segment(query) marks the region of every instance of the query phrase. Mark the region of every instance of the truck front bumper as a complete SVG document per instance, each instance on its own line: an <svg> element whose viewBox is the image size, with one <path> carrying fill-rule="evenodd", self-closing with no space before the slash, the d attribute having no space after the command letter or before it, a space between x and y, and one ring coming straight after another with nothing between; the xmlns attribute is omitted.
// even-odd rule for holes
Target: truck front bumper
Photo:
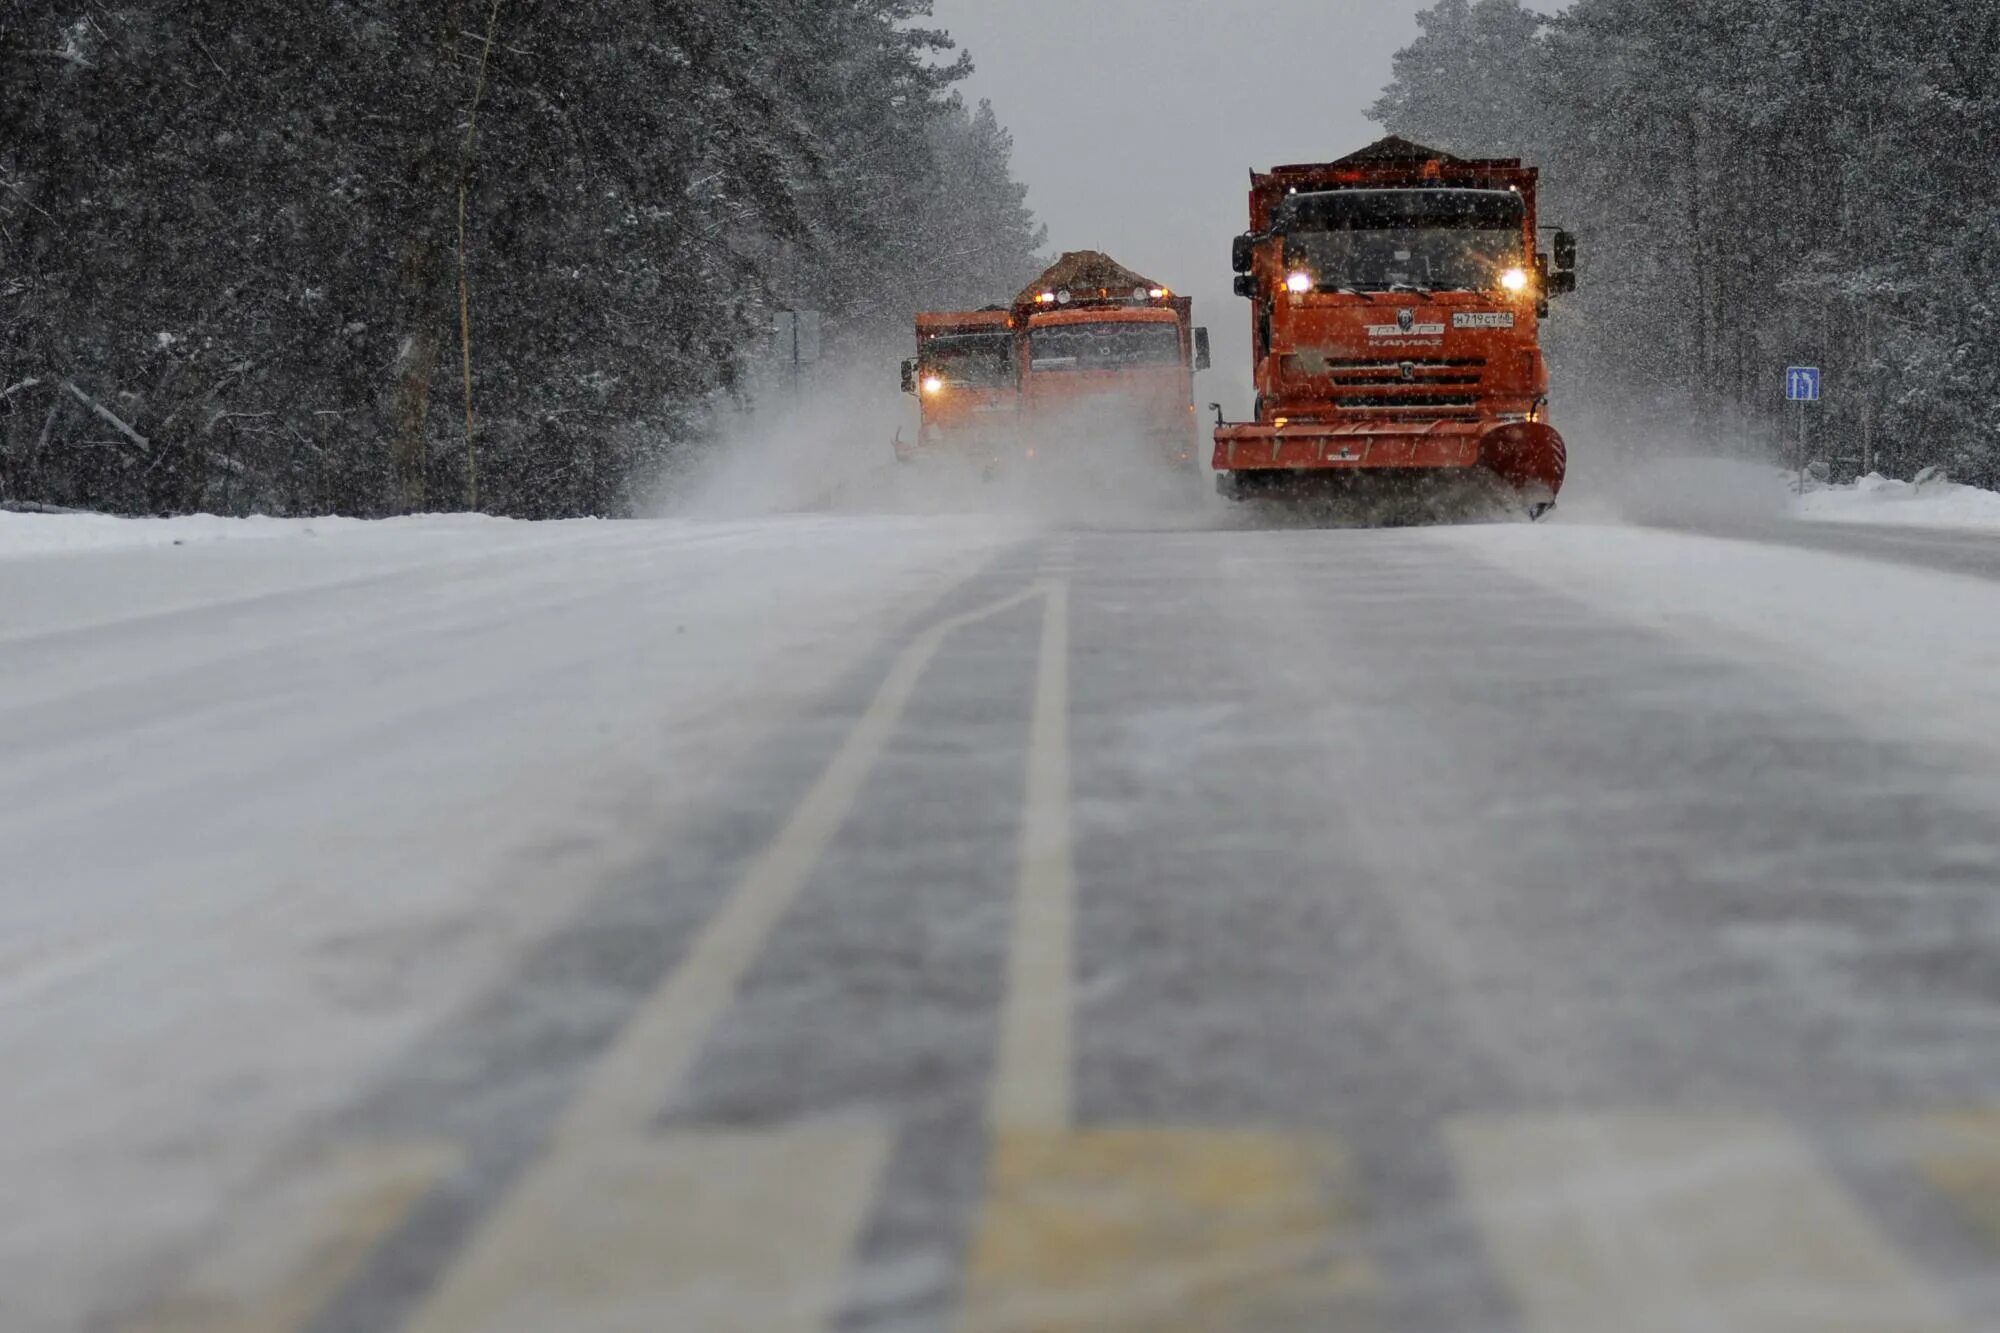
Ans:
<svg viewBox="0 0 2000 1333"><path fill-rule="evenodd" d="M1216 431L1213 467L1217 473L1285 471L1303 473L1350 472L1416 472L1484 469L1515 490L1559 492L1566 473L1566 447L1560 435L1550 426L1537 422L1402 421L1358 420L1333 423L1244 424L1220 426Z"/></svg>

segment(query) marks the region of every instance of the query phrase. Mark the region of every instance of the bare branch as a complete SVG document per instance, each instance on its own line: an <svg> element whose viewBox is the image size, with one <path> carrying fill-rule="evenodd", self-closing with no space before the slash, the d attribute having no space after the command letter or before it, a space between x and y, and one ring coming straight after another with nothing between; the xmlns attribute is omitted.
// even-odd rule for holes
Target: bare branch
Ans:
<svg viewBox="0 0 2000 1333"><path fill-rule="evenodd" d="M83 391L69 381L64 381L63 388L100 418L113 427L143 453L150 454L152 447L150 440L96 399Z"/></svg>
<svg viewBox="0 0 2000 1333"><path fill-rule="evenodd" d="M10 386L0 393L0 401L5 401L18 393L37 387L44 382L38 378L29 378Z"/></svg>
<svg viewBox="0 0 2000 1333"><path fill-rule="evenodd" d="M199 36L193 36L192 40L194 45L219 73L223 76L225 80L234 83L227 70L218 60Z"/></svg>
<svg viewBox="0 0 2000 1333"><path fill-rule="evenodd" d="M17 185L13 181L1 182L28 207L37 213L53 222L54 217L38 205Z"/></svg>

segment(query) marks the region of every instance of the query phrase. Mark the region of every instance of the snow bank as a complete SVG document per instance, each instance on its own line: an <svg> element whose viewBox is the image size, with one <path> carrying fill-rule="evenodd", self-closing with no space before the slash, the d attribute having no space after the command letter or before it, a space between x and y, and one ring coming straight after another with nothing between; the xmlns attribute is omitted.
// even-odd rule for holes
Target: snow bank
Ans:
<svg viewBox="0 0 2000 1333"><path fill-rule="evenodd" d="M2000 493L1940 480L1919 484L1897 481L1873 473L1849 486L1820 488L1795 498L1791 509L1798 518L1836 522L1991 529L2000 530Z"/></svg>
<svg viewBox="0 0 2000 1333"><path fill-rule="evenodd" d="M0 1063L0 1180L18 1206L0 1211L0 1327L81 1328L78 1312L142 1285L149 1262L186 1244L308 1125L328 1118L380 1064L440 1022L601 887L667 853L715 779L777 729L817 726L819 695L894 631L1018 539L1008 527L954 520L807 518L737 522L512 523L457 517L350 523L0 515L12 559L0 559Z"/></svg>
<svg viewBox="0 0 2000 1333"><path fill-rule="evenodd" d="M1637 528L1579 525L1566 527L1442 529L1426 538L1461 546L1466 557L1493 564L1653 632L1678 638L1715 657L1764 663L1773 674L1887 740L2000 753L2000 582L1775 545Z"/></svg>
<svg viewBox="0 0 2000 1333"><path fill-rule="evenodd" d="M476 515L433 515L383 520L340 518L284 519L267 517L227 518L204 514L170 518L130 518L93 514L41 514L0 511L0 558L140 547L184 546L238 540L302 540L365 532L443 537L482 532L497 534L522 526L519 521Z"/></svg>

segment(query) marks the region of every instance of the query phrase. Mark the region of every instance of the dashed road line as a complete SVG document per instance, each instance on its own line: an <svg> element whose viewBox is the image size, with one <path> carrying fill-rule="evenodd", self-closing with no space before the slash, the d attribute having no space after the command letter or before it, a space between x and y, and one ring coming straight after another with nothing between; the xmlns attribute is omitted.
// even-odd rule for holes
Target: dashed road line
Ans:
<svg viewBox="0 0 2000 1333"><path fill-rule="evenodd" d="M534 1172L495 1227L436 1290L409 1327L409 1333L629 1333L655 1329L684 1333L820 1333L841 1295L855 1236L863 1224L891 1149L890 1134L881 1126L855 1125L780 1129L764 1133L694 1132L650 1140L627 1137L569 1148L551 1169Z"/></svg>
<svg viewBox="0 0 2000 1333"><path fill-rule="evenodd" d="M1331 1136L1132 1127L1062 1131L1008 1130L996 1137L987 1204L970 1264L959 1333L1291 1333L1301 1329L1382 1330L1382 1284L1367 1252L1348 1159Z"/></svg>
<svg viewBox="0 0 2000 1333"><path fill-rule="evenodd" d="M1874 1333L1967 1333L1930 1282L1888 1241L1794 1131L1777 1121L1750 1117L1629 1115L1470 1119L1453 1123L1448 1132L1470 1208L1533 1333Z"/></svg>

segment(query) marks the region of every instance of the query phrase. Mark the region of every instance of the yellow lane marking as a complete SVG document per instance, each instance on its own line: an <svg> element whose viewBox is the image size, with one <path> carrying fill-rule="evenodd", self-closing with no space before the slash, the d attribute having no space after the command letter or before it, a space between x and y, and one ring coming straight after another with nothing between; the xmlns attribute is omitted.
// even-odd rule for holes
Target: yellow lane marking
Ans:
<svg viewBox="0 0 2000 1333"><path fill-rule="evenodd" d="M1069 728L1069 612L1067 584L1052 585L1045 612L1029 750L1017 889L999 1048L987 1109L994 1136L985 1200L968 1268L960 1333L1287 1333L1302 1329L1338 1328L1359 1333L1383 1327L1379 1282L1362 1246L1347 1161L1334 1140L1322 1136L1147 1128L1073 1129L1074 940L1076 903Z"/></svg>
<svg viewBox="0 0 2000 1333"><path fill-rule="evenodd" d="M406 1219L418 1202L460 1162L459 1152L446 1146L419 1144L348 1149L327 1155L296 1172L233 1222L225 1245L200 1263L185 1285L133 1324L131 1333L296 1333L350 1280L373 1249Z"/></svg>
<svg viewBox="0 0 2000 1333"><path fill-rule="evenodd" d="M1048 595L1040 584L926 629L898 656L870 705L773 842L751 864L669 977L638 1010L565 1111L546 1154L533 1164L419 1313L409 1333L471 1333L514 1328L584 1333L671 1328L677 1333L814 1329L830 1308L830 1290L864 1219L886 1147L876 1130L758 1136L656 1136L652 1128L734 1000L741 982L847 819L929 667L950 635ZM718 1295L715 1274L752 1274L766 1289Z"/></svg>
<svg viewBox="0 0 2000 1333"><path fill-rule="evenodd" d="M1108 1128L1071 1133L1031 1130L1003 1131L996 1136L987 1201L974 1245L959 1333L1288 1333L1304 1329L1372 1330L1381 1327L1379 1281L1361 1248L1348 1161L1334 1141L1323 1137L1138 1128Z"/></svg>
<svg viewBox="0 0 2000 1333"><path fill-rule="evenodd" d="M437 1289L408 1329L415 1333L820 1333L837 1308L855 1237L863 1226L891 1147L887 1131L868 1127L805 1128L760 1134L682 1133L651 1141L619 1139L569 1150L560 1170L538 1172L493 1229Z"/></svg>
<svg viewBox="0 0 2000 1333"><path fill-rule="evenodd" d="M1996 1246L2000 1246L2000 1112L1972 1112L1960 1114L1931 1116L1916 1120L1909 1128L1919 1166L1924 1177L1953 1203L1969 1222L1981 1230Z"/></svg>
<svg viewBox="0 0 2000 1333"><path fill-rule="evenodd" d="M1449 1135L1470 1205L1504 1277L1522 1302L1528 1328L1541 1333L1931 1333L1964 1333L1936 1290L1883 1236L1795 1134L1777 1122L1748 1117L1636 1116L1472 1119L1451 1125Z"/></svg>
<svg viewBox="0 0 2000 1333"><path fill-rule="evenodd" d="M1018 877L997 1063L989 1101L989 1119L995 1127L1061 1128L1069 1123L1071 1112L1071 1040L1075 895L1069 755L1069 665L1067 584L1050 584L1045 605L1026 777L1023 819L1018 852Z"/></svg>

